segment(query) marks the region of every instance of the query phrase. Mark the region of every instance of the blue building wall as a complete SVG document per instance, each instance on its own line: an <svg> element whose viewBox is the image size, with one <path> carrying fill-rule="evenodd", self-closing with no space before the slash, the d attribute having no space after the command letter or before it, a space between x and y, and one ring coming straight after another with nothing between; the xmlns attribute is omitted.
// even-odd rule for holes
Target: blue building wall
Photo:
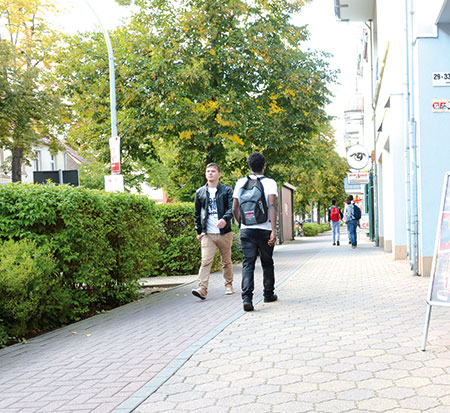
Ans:
<svg viewBox="0 0 450 413"><path fill-rule="evenodd" d="M432 108L432 100L441 98L450 99L450 87L432 87L432 72L450 72L450 24L439 25L438 38L418 38L416 49L417 62L416 71L416 98L417 136L419 163L418 185L419 195L419 222L421 222L419 238L420 252L420 257L433 257L435 238L441 196L442 184L445 172L450 171L450 113L433 113Z"/></svg>

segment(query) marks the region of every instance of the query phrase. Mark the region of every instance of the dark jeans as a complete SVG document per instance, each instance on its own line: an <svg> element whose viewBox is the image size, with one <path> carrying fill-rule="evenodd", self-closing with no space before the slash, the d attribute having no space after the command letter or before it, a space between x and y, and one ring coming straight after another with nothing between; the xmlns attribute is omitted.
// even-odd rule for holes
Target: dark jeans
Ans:
<svg viewBox="0 0 450 413"><path fill-rule="evenodd" d="M271 231L259 229L242 229L240 237L243 254L242 277L242 295L243 301L251 301L253 297L254 285L254 277L255 263L259 251L263 274L264 297L269 298L273 296L275 280L274 273L274 263L272 258L274 247L270 247L267 243L270 237Z"/></svg>

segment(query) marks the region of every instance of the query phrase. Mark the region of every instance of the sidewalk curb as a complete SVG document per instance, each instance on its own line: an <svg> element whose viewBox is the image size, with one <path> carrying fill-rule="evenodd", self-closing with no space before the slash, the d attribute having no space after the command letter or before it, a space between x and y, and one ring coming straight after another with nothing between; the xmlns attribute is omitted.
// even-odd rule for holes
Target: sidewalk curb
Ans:
<svg viewBox="0 0 450 413"><path fill-rule="evenodd" d="M233 322L245 314L247 314L242 309L218 325L184 351L177 355L169 364L147 383L132 395L113 410L112 413L131 413L145 401L149 397L155 392L181 368L198 350L214 338ZM281 285L295 274L305 265L321 253L321 250L297 266L277 282L274 287L278 287ZM255 305L263 300L262 292L254 301Z"/></svg>

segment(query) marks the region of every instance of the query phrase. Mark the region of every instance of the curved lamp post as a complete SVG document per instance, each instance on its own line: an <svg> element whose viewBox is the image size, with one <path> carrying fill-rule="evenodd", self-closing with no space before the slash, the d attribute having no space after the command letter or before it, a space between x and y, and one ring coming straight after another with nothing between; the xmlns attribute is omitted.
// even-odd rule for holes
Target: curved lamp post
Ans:
<svg viewBox="0 0 450 413"><path fill-rule="evenodd" d="M106 42L108 54L110 85L110 100L111 122L111 138L109 142L111 157L111 171L112 175L119 175L118 179L120 175L119 190L123 191L123 179L120 173L120 139L117 133L116 95L115 90L115 78L114 57L110 38L99 17L93 8L87 0L83 0L95 16L99 23ZM106 181L106 176L105 179L105 186L108 191ZM113 186L117 188L113 182ZM116 185L117 181L115 181Z"/></svg>

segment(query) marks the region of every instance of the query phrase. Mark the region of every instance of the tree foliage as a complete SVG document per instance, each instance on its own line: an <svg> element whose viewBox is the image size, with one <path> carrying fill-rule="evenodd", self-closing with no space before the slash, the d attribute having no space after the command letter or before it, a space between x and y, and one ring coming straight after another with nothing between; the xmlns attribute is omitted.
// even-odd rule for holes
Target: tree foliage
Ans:
<svg viewBox="0 0 450 413"><path fill-rule="evenodd" d="M195 188L203 183L203 168L209 162L214 161L222 166L225 177L232 181L246 170L246 157L255 150L263 152L268 161L270 172L277 180L287 179L286 167L295 159L302 160L301 151L328 119L322 107L328 102L327 84L335 79L322 55L302 50L301 44L308 34L304 27L296 27L289 22L290 14L299 10L304 2L292 0L259 0L255 1L233 0L185 0L179 1L135 0L140 8L127 26L119 29L112 35L117 67L118 130L121 137L124 174L127 182L138 180L130 171L140 171L143 178L152 180L148 172L155 171L169 177L165 186L170 196L183 200L191 199ZM109 135L108 106L108 71L103 40L99 34L87 34L66 39L68 45L61 55L59 74L67 84L67 96L72 101L76 121L69 137L81 148L88 146L102 152L107 160L107 139Z"/></svg>
<svg viewBox="0 0 450 413"><path fill-rule="evenodd" d="M336 199L338 204L342 204L346 196L344 188L344 180L349 169L348 165L345 159L339 156L335 149L335 141L332 136L334 132L329 125L324 125L320 132L311 139L303 148L303 153L299 162L294 162L289 170L290 175L289 182L296 186L297 190L294 194L294 208L296 213L301 213L310 212L310 207L312 203L317 203L324 206L329 206L332 199Z"/></svg>
<svg viewBox="0 0 450 413"><path fill-rule="evenodd" d="M40 138L44 137L50 140L51 149L55 151L58 147L57 135L63 128L64 123L65 109L56 85L49 74L58 38L57 34L46 26L43 16L52 9L50 4L42 0L9 0L0 2L0 26L4 29L0 38L0 147L12 151L12 163L11 168L13 181L21 181L21 169L23 158L29 156L33 146Z"/></svg>

